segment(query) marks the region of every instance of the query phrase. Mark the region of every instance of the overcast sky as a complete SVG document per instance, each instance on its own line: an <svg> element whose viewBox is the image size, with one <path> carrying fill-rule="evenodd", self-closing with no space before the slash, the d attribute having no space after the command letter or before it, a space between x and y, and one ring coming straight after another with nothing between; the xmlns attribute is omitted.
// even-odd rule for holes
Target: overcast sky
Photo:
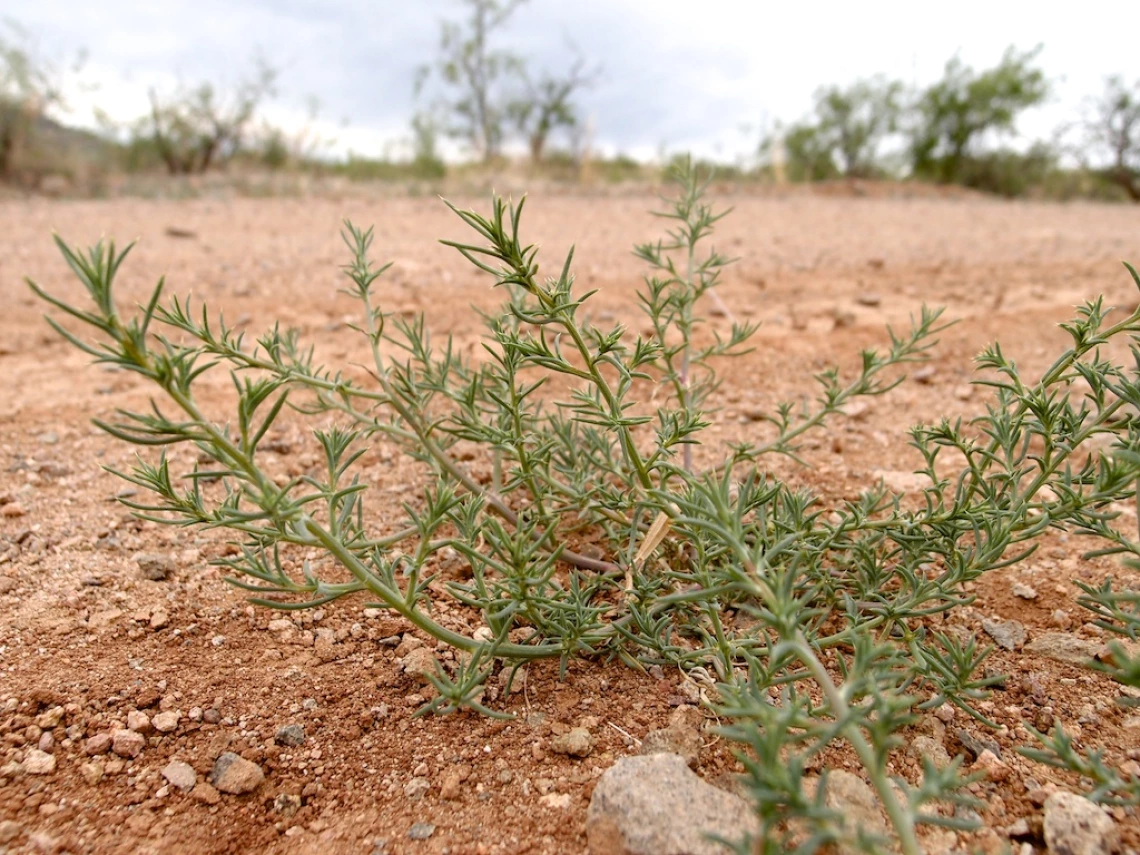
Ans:
<svg viewBox="0 0 1140 855"><path fill-rule="evenodd" d="M731 160L754 150L762 126L803 116L817 87L881 73L921 86L938 78L947 59L956 53L977 69L997 64L1006 46L1028 49L1043 43L1039 61L1055 85L1051 103L1023 117L1022 137L1047 137L1058 124L1075 119L1084 99L1098 92L1107 74L1140 80L1140 54L1134 44L1140 16L1135 0L1068 4L1003 0L939 2L762 2L758 0L528 0L500 34L498 44L527 57L536 69L564 70L571 64L567 40L604 69L600 83L581 98L582 112L593 121L597 148L644 157L686 149ZM92 101L121 121L146 112L146 90L208 80L223 85L243 76L256 49L282 70L278 97L267 110L277 122L296 125L303 120L309 98L319 100L323 133L336 138L337 150L376 156L389 143L408 136L415 68L436 55L440 20L462 16L460 0L99 0L37 0L7 11L33 34L43 54L59 61L86 50L83 82L98 87L90 96L72 95L75 121L90 123Z"/></svg>

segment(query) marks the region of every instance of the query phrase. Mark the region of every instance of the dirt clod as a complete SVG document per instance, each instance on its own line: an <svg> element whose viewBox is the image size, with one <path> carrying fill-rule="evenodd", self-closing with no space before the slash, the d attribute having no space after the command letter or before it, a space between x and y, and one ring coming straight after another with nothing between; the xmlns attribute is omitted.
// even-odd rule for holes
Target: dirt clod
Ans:
<svg viewBox="0 0 1140 855"><path fill-rule="evenodd" d="M143 750L146 743L145 737L136 731L119 729L113 732L111 736L112 743L111 748L116 755L126 758L136 758Z"/></svg>
<svg viewBox="0 0 1140 855"><path fill-rule="evenodd" d="M581 855L587 851L586 806L598 778L654 731L668 730L673 706L705 703L708 690L655 665L649 677L615 662L570 660L564 680L557 661L532 663L507 696L496 674L483 703L518 717L501 728L470 713L411 719L430 689L399 670L396 659L428 644L409 623L355 596L294 614L252 608L211 562L231 556L221 532L169 528L133 520L115 497L143 503L151 497L105 472L133 466L135 450L83 426L120 408L147 410L150 393L135 375L96 368L47 329L21 278L25 273L70 300L80 289L51 243L51 230L78 242L105 235L140 238L117 284L124 312L143 301L160 275L173 293L234 319L245 313L250 337L282 321L333 370L369 362L368 346L345 325L360 321L334 281L343 256L335 234L343 216L377 226L376 259L404 258L405 276L384 298L423 312L434 337L453 335L457 352L481 353L470 305L493 312L503 297L454 254L440 254L434 239L464 235L435 198L365 198L48 201L32 198L0 202L2 358L0 468L0 644L6 651L0 732L12 741L0 763L0 821L20 826L14 853L38 830L66 851L83 851L80 840L100 840L91 855L154 851L215 855L219 850L302 853L409 849ZM996 339L1025 372L1045 371L1070 340L1055 324L1071 318L1072 306L1103 293L1111 306L1134 305L1135 289L1120 263L1136 246L1136 210L1125 205L1008 203L977 198L764 198L740 193L714 238L742 260L726 271L717 293L735 316L763 323L749 354L725 366L724 407L694 455L698 468L717 467L726 443L762 441L775 403L811 399L817 373L837 364L844 379L858 371L860 350L889 347L885 323L901 331L923 303L945 306L949 327L926 363L907 367L912 380L802 440L811 469L772 459L763 464L832 508L854 500L880 477L921 500L920 458L908 442L909 425L982 415L993 390L973 384L974 356ZM1024 726L1079 726L1078 747L1101 751L1114 769L1140 756L1140 715L1115 703L1122 687L1084 666L1106 639L1090 630L1073 578L1098 586L1109 574L1135 588L1116 558L1081 559L1087 539L1051 532L1030 560L977 579L975 617L935 625L983 644L982 614L1023 624L1031 641L1019 651L998 648L985 665L1011 679L982 703L997 732L948 705L924 715L920 731L970 763L988 749L1011 766L1008 780L979 782L979 818L988 834L962 832L937 852L1005 851L1008 828L1024 818L1030 834L1013 844L1040 847L1041 809L1052 792L1088 788L1077 776L1028 761L1016 749L1034 744ZM544 265L575 242L578 273L591 269L589 311L636 330L644 322L633 292L645 270L628 248L659 235L656 195L627 190L616 196L531 194L523 237L542 245ZM400 504L421 498L423 468L378 440L363 459L379 536L401 525ZM288 409L263 443L282 480L303 476L323 459L307 424ZM251 797L222 796L206 779L225 750L244 755L269 776ZM111 755L112 735L133 708L149 715L187 710L176 731L142 735L137 757ZM553 723L573 727L585 716L598 716L593 752L584 760L552 752ZM707 781L738 772L727 741L707 733L694 770ZM51 777L23 776L21 759L50 732L58 768ZM1032 645L1049 632L1074 635L1081 654L1066 662L1037 652ZM224 424L235 416L222 399L231 381L221 374L203 388L203 404ZM173 759L190 764L198 780L187 799L160 774ZM1140 820L1124 812L1116 823L1123 849L1140 850ZM429 792L413 803L401 793L420 763L428 764ZM309 733L305 746L276 745L276 730L295 720ZM900 748L890 773L915 781L922 764ZM486 620L454 610L443 615L470 638ZM819 760L828 768L857 771L855 757L838 748ZM144 579L139 554L158 555L166 580ZM161 233L168 222L195 231L197 241L173 241ZM438 825L426 844L405 839L417 821ZM49 728L35 717L68 704L75 707ZM725 335L731 322L714 316L710 330ZM860 306L863 291L880 296L879 306ZM1036 589L1036 600L1017 595L1018 583ZM483 197L454 200L484 210ZM348 378L372 388L365 372Z"/></svg>
<svg viewBox="0 0 1140 855"><path fill-rule="evenodd" d="M596 741L587 728L576 727L563 734L556 737L550 742L550 748L554 753L579 758L587 757L593 750Z"/></svg>

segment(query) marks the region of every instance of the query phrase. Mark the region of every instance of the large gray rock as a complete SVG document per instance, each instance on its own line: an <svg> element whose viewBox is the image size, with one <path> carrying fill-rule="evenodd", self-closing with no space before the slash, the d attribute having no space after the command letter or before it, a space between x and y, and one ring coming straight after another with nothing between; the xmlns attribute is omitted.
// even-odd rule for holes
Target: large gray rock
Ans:
<svg viewBox="0 0 1140 855"><path fill-rule="evenodd" d="M856 832L862 832L869 836L884 838L888 836L888 829L877 798L872 788L857 775L841 770L829 772L827 778L826 805L843 815L847 829L853 841ZM861 850L847 843L839 844L838 851L843 855L853 855Z"/></svg>
<svg viewBox="0 0 1140 855"><path fill-rule="evenodd" d="M1051 632L1042 634L1024 647L1025 652L1042 656L1066 664L1085 666L1105 652L1105 647L1102 643L1091 641L1066 633Z"/></svg>
<svg viewBox="0 0 1140 855"><path fill-rule="evenodd" d="M1119 843L1118 831L1112 818L1102 809L1081 796L1066 792L1055 792L1046 800L1044 808L1044 836L1048 852L1054 855L1106 855L1116 851Z"/></svg>
<svg viewBox="0 0 1140 855"><path fill-rule="evenodd" d="M603 775L595 788L587 814L587 835L591 855L725 855L730 849L709 839L711 833L728 840L736 840L757 828L750 804L737 796L707 784L691 771L680 755L662 753L646 756L622 758Z"/></svg>

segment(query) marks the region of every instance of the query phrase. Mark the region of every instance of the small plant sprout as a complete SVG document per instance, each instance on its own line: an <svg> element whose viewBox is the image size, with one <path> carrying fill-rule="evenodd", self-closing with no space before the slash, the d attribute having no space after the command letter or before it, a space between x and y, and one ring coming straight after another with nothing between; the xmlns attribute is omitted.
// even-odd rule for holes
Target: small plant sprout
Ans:
<svg viewBox="0 0 1140 855"><path fill-rule="evenodd" d="M136 373L154 385L156 397L149 411L121 411L101 428L144 449L135 468L116 473L141 490L126 502L136 515L165 524L224 529L238 548L218 563L258 604L279 609L305 609L348 597L391 611L456 651L455 663L430 676L435 692L424 711L504 714L484 691L490 675L535 659L620 659L635 668L669 667L704 682L744 763L760 823L755 839L737 842L739 852L812 852L839 838L873 852L890 846L917 855L922 825L966 826L970 801L959 760L942 769L928 763L914 781L891 776L892 758L923 711L948 703L984 722L976 705L999 678L982 669L990 649L944 630L942 618L971 601L967 583L1028 557L1043 533L1053 528L1096 536L1108 551L1140 558L1138 542L1114 524L1116 503L1133 500L1140 467L1139 310L1117 315L1095 299L1064 327L1072 343L1041 376L1026 377L995 343L979 357L980 380L993 394L983 417L916 426L908 434L925 487L913 497L870 483L859 497L834 505L773 476L763 465L771 454L799 460L805 434L826 429L854 400L892 390L907 366L926 357L944 323L938 311L923 310L906 331L888 332L883 350L867 350L852 377L831 369L814 377L815 394L777 406L748 441L701 451L711 467L699 469L691 451L715 416L723 365L748 350L755 325L703 317L729 259L708 247L721 216L706 199L706 183L685 162L674 170L666 238L635 249L650 269L640 294L643 333L595 323L584 307L593 295L575 288L573 251L545 277L537 249L523 239L523 204L493 198L489 215L452 208L472 234L470 242L443 242L475 265L504 296L500 310L486 314L483 350L471 359L449 339L430 336L424 321L387 311L383 267L373 262L374 231L344 224L346 291L357 303L368 374L321 365L296 332L275 327L254 341L186 299L163 299L161 282L143 307L120 314L112 284L128 253L107 242L84 252L56 242L90 299L84 307L30 285L59 314L48 323L97 361ZM808 774L822 753L841 744L854 754L890 821L891 840L872 838L826 805L827 776ZM396 509L376 498L361 470L371 446L394 443L419 464L421 495ZM266 467L266 436L283 423L309 422L322 464L293 477L273 476ZM1140 789L1056 735L1051 756L1093 779L1101 795L1136 797ZM1102 620L1131 632L1140 625L1133 596L1088 588L1088 602ZM222 371L232 377L229 421L212 418L195 395L200 383ZM1110 341L1132 340L1132 368L1107 360ZM939 456L952 454L964 463L948 475ZM1116 666L1135 682L1137 666L1120 656ZM459 577L439 573L446 561L464 565Z"/></svg>

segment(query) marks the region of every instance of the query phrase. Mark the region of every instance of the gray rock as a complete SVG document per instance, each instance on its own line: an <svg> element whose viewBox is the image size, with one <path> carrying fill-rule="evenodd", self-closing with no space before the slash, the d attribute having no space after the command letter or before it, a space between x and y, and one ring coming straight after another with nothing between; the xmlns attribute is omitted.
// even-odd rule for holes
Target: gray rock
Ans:
<svg viewBox="0 0 1140 855"><path fill-rule="evenodd" d="M432 650L425 647L418 647L408 652L405 656L399 659L400 664L405 674L418 678L424 682L428 682L427 675L438 673L439 668Z"/></svg>
<svg viewBox="0 0 1140 855"><path fill-rule="evenodd" d="M907 749L909 754L921 763L925 759L929 759L937 769L945 769L951 764L951 757L941 741L929 736L922 735L915 738Z"/></svg>
<svg viewBox="0 0 1140 855"><path fill-rule="evenodd" d="M295 747L304 744L306 737L305 731L302 725L294 723L282 726L277 732L275 736L275 740L278 744L282 745Z"/></svg>
<svg viewBox="0 0 1140 855"><path fill-rule="evenodd" d="M1055 792L1046 800L1044 808L1044 836L1048 853L1055 855L1107 855L1117 850L1119 843L1118 831L1112 818L1102 809L1084 798L1068 792Z"/></svg>
<svg viewBox="0 0 1140 855"><path fill-rule="evenodd" d="M287 817L291 817L297 813L302 806L302 796L291 793L281 793L274 799L273 806L275 811Z"/></svg>
<svg viewBox="0 0 1140 855"><path fill-rule="evenodd" d="M218 757L214 764L209 781L220 792L238 795L249 793L256 789L264 781L264 774L260 766L232 752L225 752Z"/></svg>
<svg viewBox="0 0 1140 855"><path fill-rule="evenodd" d="M153 581L162 581L168 579L175 568L174 561L167 555L159 553L141 553L135 556L135 560L140 569L141 575L146 579Z"/></svg>
<svg viewBox="0 0 1140 855"><path fill-rule="evenodd" d="M888 836L888 829L875 794L869 785L856 775L842 770L829 772L827 778L826 803L828 807L842 814L849 833L860 830L870 835L884 837ZM842 843L838 848L839 852L844 854L862 851Z"/></svg>
<svg viewBox="0 0 1140 855"><path fill-rule="evenodd" d="M1014 620L1003 620L995 618L983 618L982 623L983 630L1002 648L1008 650L1016 650L1026 643L1027 633L1024 625Z"/></svg>
<svg viewBox="0 0 1140 855"><path fill-rule="evenodd" d="M703 781L690 770L681 756L670 754L655 754L648 756L622 758L602 776L594 790L587 814L587 836L591 855L724 855L730 851L728 847L711 839L708 835L716 835L728 840L738 840L757 829L751 805L740 797L713 787Z"/></svg>
<svg viewBox="0 0 1140 855"><path fill-rule="evenodd" d="M426 840L432 836L436 828L435 824L421 822L413 824L407 833L407 837L412 840Z"/></svg>
<svg viewBox="0 0 1140 855"><path fill-rule="evenodd" d="M1063 663L1086 667L1089 662L1104 652L1104 647L1101 643L1080 638L1067 633L1052 632L1043 634L1025 646L1025 651Z"/></svg>
<svg viewBox="0 0 1140 855"><path fill-rule="evenodd" d="M1013 596L1028 600L1036 600L1039 596L1037 591L1032 586L1022 583L1015 583L1012 588Z"/></svg>
<svg viewBox="0 0 1140 855"><path fill-rule="evenodd" d="M989 751L996 757L1000 759L1002 754L1000 745L997 741L984 736L977 736L962 728L955 728L954 734L966 749L976 758L981 756L984 752Z"/></svg>
<svg viewBox="0 0 1140 855"><path fill-rule="evenodd" d="M164 779L171 785L184 792L192 791L197 783L197 775L192 766L185 762L177 760L173 760L163 768L161 773Z"/></svg>
<svg viewBox="0 0 1140 855"><path fill-rule="evenodd" d="M681 756L689 767L694 767L698 761L701 744L700 734L693 731L669 727L649 731L642 740L637 752L642 756L657 754L673 754Z"/></svg>
<svg viewBox="0 0 1140 855"><path fill-rule="evenodd" d="M637 753L644 755L663 753L670 753L682 756L691 768L696 765L702 746L702 740L700 727L703 721L700 711L695 706L683 705L674 710L668 727L649 731L643 739Z"/></svg>
<svg viewBox="0 0 1140 855"><path fill-rule="evenodd" d="M431 788L431 783L426 777L418 776L413 778L405 786L403 791L406 798L411 801L418 801L422 799Z"/></svg>
<svg viewBox="0 0 1140 855"><path fill-rule="evenodd" d="M595 743L595 739L586 728L576 727L566 733L556 737L551 741L550 748L555 753L581 758L588 756L593 750Z"/></svg>

